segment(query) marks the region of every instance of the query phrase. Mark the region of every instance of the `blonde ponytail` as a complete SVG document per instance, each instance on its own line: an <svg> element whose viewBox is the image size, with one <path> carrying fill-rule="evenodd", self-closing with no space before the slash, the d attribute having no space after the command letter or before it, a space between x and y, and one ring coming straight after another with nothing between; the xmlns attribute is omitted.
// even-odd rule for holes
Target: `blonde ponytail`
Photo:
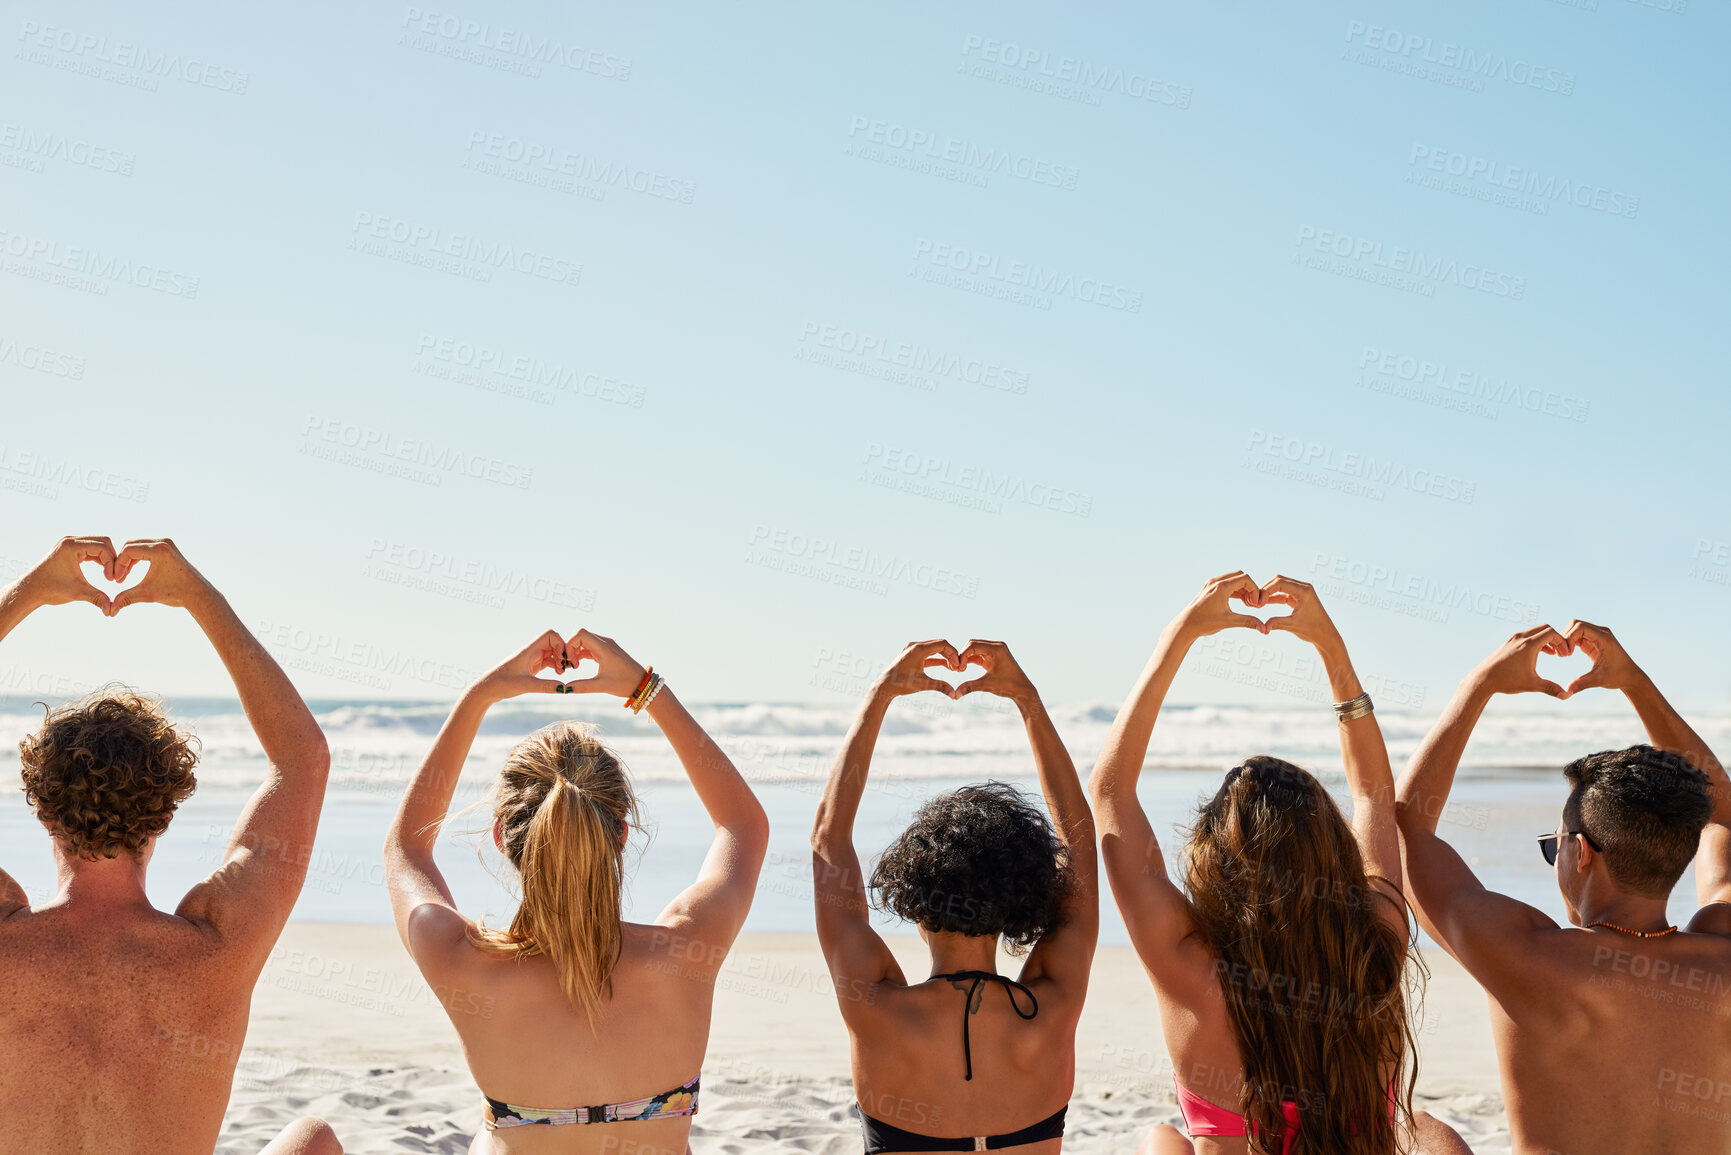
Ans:
<svg viewBox="0 0 1731 1155"><path fill-rule="evenodd" d="M508 929L502 931L476 926L469 938L485 951L522 958L543 954L551 960L571 1005L583 1009L593 1031L621 944L624 839L629 828L637 822L637 803L620 761L583 726L566 721L529 735L510 754L501 773L494 810L505 854L521 875L522 901Z"/></svg>

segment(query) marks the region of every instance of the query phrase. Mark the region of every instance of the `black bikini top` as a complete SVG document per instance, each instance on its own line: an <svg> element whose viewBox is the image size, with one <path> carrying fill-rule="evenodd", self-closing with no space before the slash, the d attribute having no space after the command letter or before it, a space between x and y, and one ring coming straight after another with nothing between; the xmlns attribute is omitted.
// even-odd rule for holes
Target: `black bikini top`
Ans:
<svg viewBox="0 0 1731 1155"><path fill-rule="evenodd" d="M983 985L988 982L1001 983L1012 1007L1022 1020L1032 1020L1038 1013L1037 999L1025 985L997 973L972 970L933 975L932 979L945 979L960 989L962 983L967 982L967 997L964 1004L963 1030L966 1079L972 1080L970 1025L971 1015L977 1011L983 996ZM1018 991L1032 1004L1032 1010L1024 1013L1015 998Z"/></svg>
<svg viewBox="0 0 1731 1155"><path fill-rule="evenodd" d="M860 1111L865 1153L871 1155L887 1152L938 1152L1000 1149L1061 1137L1065 1129L1066 1105L1044 1120L1015 1132L990 1136L938 1137L907 1131ZM972 1080L970 1018L978 1009L987 983L996 982L1002 985L1013 1009L1022 1020L1032 1020L1038 1013L1037 999L1025 985L993 972L962 971L931 976L947 980L959 989L966 983L967 997L964 1004L963 1035L967 1080ZM1017 1000L1017 992L1027 997L1032 1009L1024 1013Z"/></svg>

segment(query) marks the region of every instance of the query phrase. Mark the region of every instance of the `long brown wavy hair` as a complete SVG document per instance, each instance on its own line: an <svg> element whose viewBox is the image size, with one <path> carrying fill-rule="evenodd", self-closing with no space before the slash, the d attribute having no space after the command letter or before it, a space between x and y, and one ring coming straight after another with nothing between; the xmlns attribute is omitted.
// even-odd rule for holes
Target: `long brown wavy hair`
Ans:
<svg viewBox="0 0 1731 1155"><path fill-rule="evenodd" d="M547 956L553 963L567 997L587 1015L592 1031L621 948L625 839L638 822L637 802L621 761L585 725L563 721L527 736L508 755L494 794L493 809L505 855L520 874L522 900L507 930L478 925L470 931L470 940L487 952L518 957Z"/></svg>
<svg viewBox="0 0 1731 1155"><path fill-rule="evenodd" d="M1251 1151L1280 1153L1286 1126L1282 1103L1294 1102L1302 1116L1292 1151L1333 1155L1394 1155L1411 1118L1417 1074L1414 1019L1424 974L1408 935L1396 930L1379 914L1395 899L1374 889L1350 826L1321 783L1301 768L1274 757L1256 756L1230 771L1215 797L1202 807L1185 848L1185 883L1198 931L1215 955L1215 970L1243 1061L1244 1080L1238 1089L1240 1112L1251 1124ZM1409 953L1416 963L1409 984Z"/></svg>

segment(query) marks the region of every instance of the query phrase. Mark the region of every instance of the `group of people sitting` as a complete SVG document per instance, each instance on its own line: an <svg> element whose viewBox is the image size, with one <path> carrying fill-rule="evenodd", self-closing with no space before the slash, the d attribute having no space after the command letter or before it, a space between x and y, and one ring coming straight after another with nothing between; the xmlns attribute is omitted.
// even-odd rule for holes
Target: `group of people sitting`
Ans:
<svg viewBox="0 0 1731 1155"><path fill-rule="evenodd" d="M1235 573L1214 579L1167 625L1084 784L1032 684L1003 642L911 644L871 688L828 778L811 834L816 926L848 1033L866 1153L993 1150L1052 1155L1060 1150L1098 924L1098 860L1156 993L1182 1128L1159 1125L1141 1143L1148 1154L1467 1152L1456 1132L1414 1105L1418 1058L1416 922L1486 988L1514 1151L1522 1155L1731 1151L1731 786L1719 762L1607 629L1580 621L1516 633L1468 675L1396 783L1376 716L1337 629L1307 583ZM583 631L542 635L464 691L408 787L384 845L396 929L433 990L483 996L443 1001L477 1084L483 1115L471 1152L686 1152L708 1040L715 979L750 909L770 830L748 782L660 678L609 638ZM221 865L170 913L153 908L143 885L155 843L195 784L195 748L153 699L113 689L53 708L20 746L24 793L53 844L59 893L37 904L0 871L0 1151L208 1154L217 1142L257 980L296 900L316 833L330 758L317 722L287 677L223 599L170 542L69 538L0 595L0 639L38 608L86 600L111 615L138 601L186 608L225 663L270 769L236 824ZM522 694L614 694L665 733L716 833L695 881L649 924L624 920L625 846L642 821L626 768L589 726L564 720L525 737L508 755L491 791L492 838L518 875L522 899L508 926L490 926L460 913L433 853L471 746L491 705ZM1183 658L1198 639L1230 628L1285 633L1317 650L1335 699L1349 805L1343 808L1312 773L1274 756L1246 757L1201 807L1171 867L1136 791L1152 732ZM1473 726L1497 694L1570 695L1591 687L1623 693L1650 741L1566 765L1567 801L1538 848L1556 876L1570 926L1485 887L1436 829ZM997 694L1024 720L1045 807L1002 782L968 786L931 798L867 871L852 837L878 733L898 696ZM873 906L915 924L930 953L930 974L908 976L870 921ZM265 1152L322 1155L343 1150L329 1126L311 1117L291 1124ZM1582 651L1594 666L1566 689L1539 677L1536 659ZM1700 909L1682 929L1667 922L1667 898L1692 861ZM146 577L111 599L84 579L85 563L120 583L142 562ZM999 971L1000 950L1024 959L1015 978ZM932 674L983 670L958 686Z"/></svg>

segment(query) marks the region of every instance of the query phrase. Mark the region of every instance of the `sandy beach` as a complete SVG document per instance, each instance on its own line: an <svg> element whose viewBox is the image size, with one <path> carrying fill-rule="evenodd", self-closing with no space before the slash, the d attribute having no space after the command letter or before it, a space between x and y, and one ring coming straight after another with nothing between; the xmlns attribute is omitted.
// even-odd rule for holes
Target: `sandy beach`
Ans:
<svg viewBox="0 0 1731 1155"><path fill-rule="evenodd" d="M296 922L289 924L255 992L251 1030L238 1068L219 1154L254 1155L290 1118L312 1112L330 1121L351 1153L464 1152L480 1120L480 1097L464 1065L455 1034L389 926ZM846 1038L814 935L746 934L738 941L718 980L714 1023L692 1143L695 1153L791 1152L840 1155L861 1149L848 1072ZM1077 1081L1064 1148L1083 1153L1130 1152L1149 1124L1178 1121L1153 992L1129 948L1101 948L1077 1041ZM1436 951L1425 952L1430 973L1421 1034L1420 1105L1457 1127L1477 1152L1509 1151L1484 997L1458 965ZM912 937L891 941L909 974L923 973L923 947Z"/></svg>

